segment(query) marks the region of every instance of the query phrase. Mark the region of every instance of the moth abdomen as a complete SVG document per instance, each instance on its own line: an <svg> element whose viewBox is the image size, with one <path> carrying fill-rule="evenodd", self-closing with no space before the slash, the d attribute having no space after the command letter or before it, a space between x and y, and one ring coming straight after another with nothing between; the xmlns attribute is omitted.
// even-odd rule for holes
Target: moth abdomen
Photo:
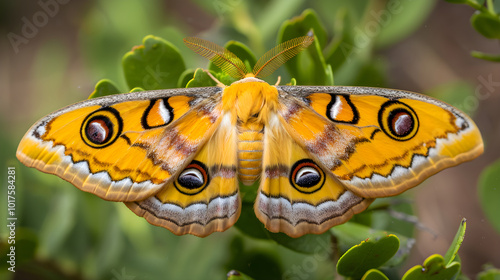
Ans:
<svg viewBox="0 0 500 280"><path fill-rule="evenodd" d="M262 171L263 142L264 124L254 121L248 121L247 123L238 123L238 168L239 180L246 185L251 185L258 179Z"/></svg>

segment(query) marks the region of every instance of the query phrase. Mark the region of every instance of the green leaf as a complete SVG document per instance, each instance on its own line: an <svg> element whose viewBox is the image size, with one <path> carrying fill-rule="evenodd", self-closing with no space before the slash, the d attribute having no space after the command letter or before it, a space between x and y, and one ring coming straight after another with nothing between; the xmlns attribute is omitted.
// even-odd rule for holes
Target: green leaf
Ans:
<svg viewBox="0 0 500 280"><path fill-rule="evenodd" d="M399 247L399 239L394 235L388 235L376 241L369 239L364 241L348 250L339 260L337 264L337 269L338 273L346 277L359 278L363 276L368 270L379 267L385 263L395 255Z"/></svg>
<svg viewBox="0 0 500 280"><path fill-rule="evenodd" d="M279 256L275 251L269 250L269 242L265 242L253 240L246 238L237 237L232 240L230 254L228 259L229 261L224 266L229 270L236 270L241 273L243 273L255 279L269 280L280 279L283 273ZM268 246L260 246L256 244L263 243Z"/></svg>
<svg viewBox="0 0 500 280"><path fill-rule="evenodd" d="M309 71L303 71L301 76L305 78L300 81L302 86L306 84L315 85L333 85L333 73L331 69L328 69L320 47L320 43L316 40L315 40L312 45L306 50L304 54L310 54L310 59L311 66L302 68L305 70L309 68Z"/></svg>
<svg viewBox="0 0 500 280"><path fill-rule="evenodd" d="M135 92L139 92L146 91L142 88L140 87L136 87L134 88L129 91L130 93Z"/></svg>
<svg viewBox="0 0 500 280"><path fill-rule="evenodd" d="M500 160L498 160L483 170L480 176L479 182L478 193L479 198L481 207L486 216L488 220L500 234L500 202Z"/></svg>
<svg viewBox="0 0 500 280"><path fill-rule="evenodd" d="M394 234L393 232L389 232L385 230L376 230L371 227L351 222L347 222L347 223L333 227L330 231L337 237L340 251L345 252L357 244L368 238L371 239L380 239L385 237L389 234ZM398 251L392 259L388 261L388 265L399 265L408 255L415 242L415 240L399 234L398 236L400 245Z"/></svg>
<svg viewBox="0 0 500 280"><path fill-rule="evenodd" d="M445 265L447 266L451 264L454 260L457 255L459 249L464 239L466 227L466 218L462 219L461 223L452 243L449 248L444 257Z"/></svg>
<svg viewBox="0 0 500 280"><path fill-rule="evenodd" d="M419 27L428 16L432 10L436 2L433 0L422 0L418 1L408 0L398 0L396 1L388 1L385 8L377 11L373 9L368 13L368 17L364 24L361 27L361 32L366 36L376 36L376 47L386 47L395 43L408 36ZM373 32L378 30L379 30L378 35Z"/></svg>
<svg viewBox="0 0 500 280"><path fill-rule="evenodd" d="M284 22L279 32L278 39L278 44L301 36L305 36L309 30L313 29L315 39L312 45L306 50L298 54L287 62L285 65L291 76L292 77L296 78L298 84L303 85L328 85L326 84L334 79L326 76L332 72L327 69L325 60L322 51L326 43L326 32L318 20L316 14L311 10L306 10L300 16Z"/></svg>
<svg viewBox="0 0 500 280"><path fill-rule="evenodd" d="M500 280L500 269L498 269L494 267L486 267L484 271L480 272L477 277L478 280Z"/></svg>
<svg viewBox="0 0 500 280"><path fill-rule="evenodd" d="M161 38L148 35L143 40L143 45L135 47L124 56L122 62L125 76L127 83L130 88L139 87L148 90L170 88L176 88L180 75L186 70L185 65L181 55L175 46Z"/></svg>
<svg viewBox="0 0 500 280"><path fill-rule="evenodd" d="M326 63L330 64L333 72L337 71L343 63L345 63L354 48L354 36L352 26L352 22L349 10L345 9L337 11L337 16L335 17L334 32L334 37L332 42L325 53L327 53L326 58Z"/></svg>
<svg viewBox="0 0 500 280"><path fill-rule="evenodd" d="M214 80L203 70L203 69L199 68L195 71L193 78L187 83L186 88L197 87L215 86L216 84Z"/></svg>
<svg viewBox="0 0 500 280"><path fill-rule="evenodd" d="M218 81L219 80L222 84L226 85L229 85L236 81L237 80L226 73L220 72L218 73L212 73Z"/></svg>
<svg viewBox="0 0 500 280"><path fill-rule="evenodd" d="M318 41L314 40L311 46L306 50L300 53L295 57L289 60L285 65L291 76L295 78L300 85L334 85L327 82L333 82L333 75L332 71L328 69L325 61ZM281 43L289 39L284 37Z"/></svg>
<svg viewBox="0 0 500 280"><path fill-rule="evenodd" d="M241 194L242 202L245 202L253 204L255 201L260 183L258 180L249 186L242 184L244 183L239 183L239 189Z"/></svg>
<svg viewBox="0 0 500 280"><path fill-rule="evenodd" d="M444 0L451 3L461 4L464 4L468 2L468 0Z"/></svg>
<svg viewBox="0 0 500 280"><path fill-rule="evenodd" d="M325 29L322 24L319 20L317 15L315 11L311 9L305 9L300 16L284 21L279 31L278 42L281 43L291 39L299 37L304 36L312 29L315 36L316 36L315 40L319 42L320 48L321 50L326 46L327 40L327 34Z"/></svg>
<svg viewBox="0 0 500 280"><path fill-rule="evenodd" d="M376 59L368 61L364 64L362 66L357 74L353 83L353 85L360 86L366 86L385 87L387 83L386 80L386 70L387 66L386 61L382 58L376 58Z"/></svg>
<svg viewBox="0 0 500 280"><path fill-rule="evenodd" d="M313 234L308 234L297 238L293 238L283 233L275 233L269 232L269 237L279 244L291 250L301 253L307 254L311 254L323 252L328 250L332 246L331 237L331 233L327 232L319 235Z"/></svg>
<svg viewBox="0 0 500 280"><path fill-rule="evenodd" d="M96 85L94 90L88 99L110 95L117 94L121 93L120 92L120 91L115 84L111 81L107 79L101 79Z"/></svg>
<svg viewBox="0 0 500 280"><path fill-rule="evenodd" d="M245 253L242 257L241 264L242 267L237 267L238 271L243 271L247 274L255 279L263 280L266 279L280 279L283 274L280 263L275 256L266 252L254 251L250 251ZM243 267L247 268L246 271Z"/></svg>
<svg viewBox="0 0 500 280"><path fill-rule="evenodd" d="M493 62L500 62L500 55L493 54L489 54L478 51L471 51L471 56L481 59ZM500 3L500 1L497 2Z"/></svg>
<svg viewBox="0 0 500 280"><path fill-rule="evenodd" d="M177 88L183 88L187 87L188 82L192 79L193 79L196 69L186 69L181 75L179 78L177 86Z"/></svg>
<svg viewBox="0 0 500 280"><path fill-rule="evenodd" d="M447 266L442 256L438 254L435 254L430 256L425 260L423 265L418 265L411 268L406 272L402 278L404 280L446 280L453 279L457 276L460 271L461 265L457 262L453 262Z"/></svg>
<svg viewBox="0 0 500 280"><path fill-rule="evenodd" d="M81 52L86 52L85 62L90 69L89 72L94 77L107 77L114 81L125 90L121 92L126 92L122 69L117 67L117 63L128 50L129 46L135 44L147 34L161 34L170 40L177 40L177 38L164 31L166 24L159 23L167 17L173 16L167 11L162 11L157 2L152 1L144 2L137 2L121 3L115 0L109 1L98 0L89 5L86 9L86 13L78 20L78 25L82 27L77 32L78 39L75 43L81 48Z"/></svg>
<svg viewBox="0 0 500 280"><path fill-rule="evenodd" d="M254 279L245 274L236 270L232 270L227 273L227 279L230 280L252 280Z"/></svg>
<svg viewBox="0 0 500 280"><path fill-rule="evenodd" d="M388 280L390 279L386 276L380 271L376 269L370 269L365 273L361 279L364 280Z"/></svg>
<svg viewBox="0 0 500 280"><path fill-rule="evenodd" d="M243 202L240 216L234 226L239 229L243 234L259 239L269 239L268 231L265 228L263 224L259 221L255 215L253 208L253 202Z"/></svg>
<svg viewBox="0 0 500 280"><path fill-rule="evenodd" d="M487 12L476 12L471 18L471 23L474 28L481 34L485 37L491 39L500 39L500 17Z"/></svg>

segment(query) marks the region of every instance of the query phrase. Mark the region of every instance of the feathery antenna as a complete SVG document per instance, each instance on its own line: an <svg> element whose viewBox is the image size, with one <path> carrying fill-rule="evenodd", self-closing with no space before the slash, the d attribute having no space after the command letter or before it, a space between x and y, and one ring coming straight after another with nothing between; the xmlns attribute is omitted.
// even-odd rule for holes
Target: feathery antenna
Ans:
<svg viewBox="0 0 500 280"><path fill-rule="evenodd" d="M237 79L241 79L245 77L248 72L243 62L234 54L225 48L207 40L202 39L194 37L188 37L183 40L187 47L191 49L195 52L208 59L211 61L223 71L228 74L232 77Z"/></svg>
<svg viewBox="0 0 500 280"><path fill-rule="evenodd" d="M188 37L184 39L184 43L195 52L210 60L223 71L232 77L237 79L241 79L250 76L261 78L268 76L290 59L313 43L314 37L311 29L306 36L296 38L283 42L264 54L256 63L253 69L253 74L248 72L244 63L234 54L228 50L216 44L206 40L194 37Z"/></svg>
<svg viewBox="0 0 500 280"><path fill-rule="evenodd" d="M256 77L263 78L270 75L287 61L309 46L313 42L314 38L312 32L310 31L307 36L300 37L296 38L283 42L264 54L256 63L253 69L253 73Z"/></svg>

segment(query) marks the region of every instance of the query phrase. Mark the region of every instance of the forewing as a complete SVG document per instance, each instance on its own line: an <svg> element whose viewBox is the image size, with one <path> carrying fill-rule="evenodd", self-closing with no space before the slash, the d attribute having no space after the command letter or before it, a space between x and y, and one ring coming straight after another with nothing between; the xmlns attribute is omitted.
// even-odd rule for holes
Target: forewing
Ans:
<svg viewBox="0 0 500 280"><path fill-rule="evenodd" d="M124 94L88 100L64 108L45 117L33 125L20 142L17 152L18 159L25 165L36 168L44 172L54 174L70 182L82 190L93 193L106 200L121 201L134 201L143 199L154 194L189 162L213 133L219 122L221 112L219 108L220 88L202 88L198 89L166 90Z"/></svg>
<svg viewBox="0 0 500 280"><path fill-rule="evenodd" d="M286 130L303 148L325 168L333 174L350 190L362 197L382 197L396 195L418 184L431 175L443 169L477 157L483 150L483 144L479 130L472 120L458 109L429 97L414 93L387 89L352 87L280 87L281 96L279 113Z"/></svg>

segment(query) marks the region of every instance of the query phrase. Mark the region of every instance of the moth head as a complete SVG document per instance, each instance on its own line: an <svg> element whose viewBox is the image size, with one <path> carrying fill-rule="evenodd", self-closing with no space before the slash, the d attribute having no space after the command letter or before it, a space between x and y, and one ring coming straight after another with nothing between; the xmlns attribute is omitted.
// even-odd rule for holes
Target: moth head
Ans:
<svg viewBox="0 0 500 280"><path fill-rule="evenodd" d="M214 43L206 40L194 37L188 37L184 39L184 43L195 52L210 60L224 72L236 79L251 78L249 77L260 78L264 78L270 75L287 61L309 46L313 42L314 38L312 30L306 35L286 41L276 46L264 54L256 63L253 68L252 72L249 72L243 61L234 54L225 48Z"/></svg>

